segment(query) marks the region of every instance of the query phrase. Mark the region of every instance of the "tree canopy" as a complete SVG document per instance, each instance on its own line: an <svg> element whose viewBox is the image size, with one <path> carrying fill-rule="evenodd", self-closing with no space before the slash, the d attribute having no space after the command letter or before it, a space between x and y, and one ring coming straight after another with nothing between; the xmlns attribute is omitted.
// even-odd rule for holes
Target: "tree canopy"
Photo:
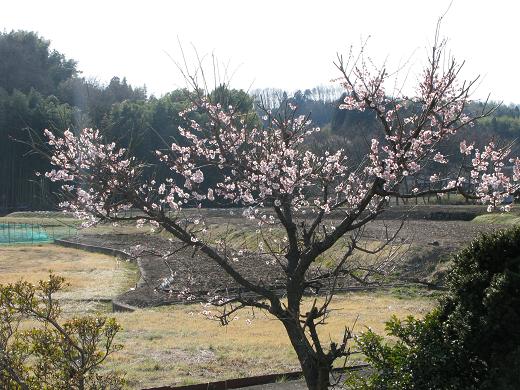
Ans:
<svg viewBox="0 0 520 390"><path fill-rule="evenodd" d="M60 84L78 74L76 61L66 58L62 53L50 49L50 41L43 39L35 33L20 30L0 34L0 87L11 93L16 89L27 94L31 89L35 89L44 95L56 95Z"/></svg>

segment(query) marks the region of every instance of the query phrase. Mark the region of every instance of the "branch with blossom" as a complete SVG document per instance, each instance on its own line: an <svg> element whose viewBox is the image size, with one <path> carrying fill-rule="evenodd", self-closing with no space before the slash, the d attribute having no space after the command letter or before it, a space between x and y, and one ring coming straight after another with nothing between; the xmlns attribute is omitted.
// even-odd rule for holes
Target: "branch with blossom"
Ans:
<svg viewBox="0 0 520 390"><path fill-rule="evenodd" d="M510 159L511 147L498 148L495 142L491 142L481 151L463 140L459 145L463 161L470 160L470 164L464 164L458 167L453 164L451 173L447 176L438 172L420 180L410 193L403 193L400 184L410 178L424 173L426 164L441 166L450 166L450 157L439 152L439 146L463 129L474 126L475 121L491 114L495 108L484 105L481 112L474 116L466 114L472 88L478 78L468 82L459 83L459 74L464 64L456 61L453 57L445 58L445 41L436 42L428 59L428 65L422 73L415 96L411 98L398 94L394 97L384 89L390 76L384 68L370 73L368 62L362 57L357 61L352 62L352 56L346 61L339 55L336 65L342 76L338 80L348 93L339 108L350 110L371 110L379 120L383 135L378 139L372 138L368 169L370 175L383 179L383 186L378 190L378 195L410 198L432 194L443 194L456 191L467 198L477 199L488 206L489 212L500 206L503 202L518 186L518 159ZM506 164L512 169L513 175L505 174ZM468 184L468 178L472 179L472 188Z"/></svg>

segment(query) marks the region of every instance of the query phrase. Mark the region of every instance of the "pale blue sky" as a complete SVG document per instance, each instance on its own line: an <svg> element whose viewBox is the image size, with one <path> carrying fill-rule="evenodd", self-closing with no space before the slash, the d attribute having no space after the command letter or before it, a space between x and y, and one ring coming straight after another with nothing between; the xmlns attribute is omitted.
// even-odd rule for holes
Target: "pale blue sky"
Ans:
<svg viewBox="0 0 520 390"><path fill-rule="evenodd" d="M412 75L424 59L426 47L432 40L437 18L446 10L451 1L394 0L344 1L251 1L239 0L205 1L201 0L181 1L56 1L2 0L0 16L0 30L23 29L36 31L51 41L53 48L78 61L84 75L105 82L113 75L126 76L130 83L137 85L145 84L150 92L159 95L184 84L170 57L180 60L177 36L188 53L192 43L201 54L215 52L219 59L230 63L230 70L236 70L232 83L237 87L248 88L277 87L291 90L329 83L337 74L332 64L337 52L347 52L349 46L371 35L368 52L377 62L388 58L390 66L405 61L411 56ZM481 98L490 93L495 100L520 103L519 73L520 69L520 1L454 0L443 24L442 33L449 38L451 50L456 57L467 61L465 77L481 74L483 80L475 96Z"/></svg>

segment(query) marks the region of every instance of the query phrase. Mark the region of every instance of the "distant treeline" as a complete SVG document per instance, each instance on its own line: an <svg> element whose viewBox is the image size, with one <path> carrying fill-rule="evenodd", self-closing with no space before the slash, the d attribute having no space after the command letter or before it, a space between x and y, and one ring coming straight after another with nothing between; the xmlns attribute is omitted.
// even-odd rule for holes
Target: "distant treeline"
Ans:
<svg viewBox="0 0 520 390"><path fill-rule="evenodd" d="M48 209L54 207L54 199L48 195L53 191L42 177L35 174L50 169L46 159L34 152L31 144L42 145L44 128L59 132L69 128L74 131L87 127L99 128L107 138L131 149L138 158L149 163L153 170L154 150L165 148L170 140L179 138L180 112L189 106L190 91L183 89L175 90L161 97L149 96L144 86L138 87L129 85L125 78L113 77L107 85L82 77L75 61L50 48L50 42L33 32L11 31L0 34L0 211L12 209ZM211 99L226 105L231 104L247 115L250 125L261 125L261 114L257 111L260 104L271 110L277 110L281 101L294 103L302 114L310 114L312 121L322 129L312 141L312 148L335 148L343 147L349 150L354 162L364 157L371 137L378 129L377 122L371 113L341 110L337 108L342 96L339 87L319 87L291 93L275 89L256 90L250 93L221 86L211 92ZM520 135L520 108L513 106L500 106L491 117L483 119L472 132L475 141L494 137L505 142L515 139ZM475 103L469 110L480 110L479 103ZM153 172L165 176L168 172Z"/></svg>

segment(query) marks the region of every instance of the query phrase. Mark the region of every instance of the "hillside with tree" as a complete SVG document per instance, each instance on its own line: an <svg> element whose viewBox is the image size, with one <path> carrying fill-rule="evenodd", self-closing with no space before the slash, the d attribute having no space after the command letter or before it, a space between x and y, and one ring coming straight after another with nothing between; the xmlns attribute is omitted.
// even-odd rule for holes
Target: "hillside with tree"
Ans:
<svg viewBox="0 0 520 390"><path fill-rule="evenodd" d="M165 176L168 172L155 169L156 158L150 150L163 149L173 141L179 139L180 112L189 107L192 92L184 89L174 90L160 97L148 96L145 86L131 86L125 78L114 76L106 85L83 76L76 61L51 48L51 42L33 32L13 31L0 33L0 211L27 209L52 209L54 205L47 183L34 173L48 171L48 162L33 151L34 145L42 145L43 129L61 132L68 128L75 132L87 127L100 129L104 137L130 149L139 159L149 162L150 175ZM248 92L230 89L227 85L222 85L212 92L212 99L223 106L232 105L249 117L248 121L260 123L264 110L278 111L285 104L295 104L299 113L308 116L321 131L313 135L311 141L313 148L346 149L353 160L362 160L369 149L369 141L380 125L372 111L340 110L338 106L346 96L341 94L341 89L334 86L321 86L301 91L290 92L272 88L260 89ZM504 144L514 141L520 133L520 110L518 105L500 106L488 117L481 119L464 137L479 144L492 139ZM467 107L467 111L473 114L484 108L482 103L476 102ZM444 153L450 154L449 147Z"/></svg>

